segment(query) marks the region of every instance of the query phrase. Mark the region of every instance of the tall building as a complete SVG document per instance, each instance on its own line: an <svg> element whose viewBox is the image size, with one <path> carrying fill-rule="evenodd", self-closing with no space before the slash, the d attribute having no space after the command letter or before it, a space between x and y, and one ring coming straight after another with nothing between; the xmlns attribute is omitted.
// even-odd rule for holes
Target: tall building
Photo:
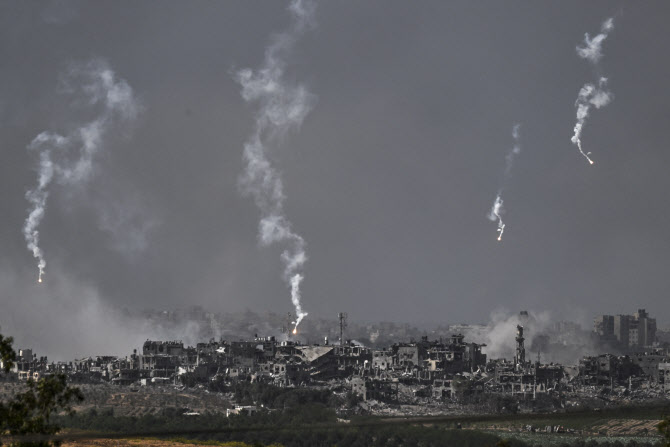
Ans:
<svg viewBox="0 0 670 447"><path fill-rule="evenodd" d="M631 315L617 315L613 317L614 331L614 335L622 347L630 347L630 323L632 319Z"/></svg>
<svg viewBox="0 0 670 447"><path fill-rule="evenodd" d="M594 331L604 340L616 340L623 349L639 349L653 344L656 340L656 319L650 318L645 309L640 309L632 315L600 315L594 319Z"/></svg>
<svg viewBox="0 0 670 447"><path fill-rule="evenodd" d="M593 331L599 335L604 338L610 339L614 337L614 317L607 315L600 315L594 319L594 326Z"/></svg>
<svg viewBox="0 0 670 447"><path fill-rule="evenodd" d="M650 318L645 309L640 309L633 315L634 319L634 328L637 330L638 346L643 347L652 345L656 340L656 332L657 328L656 323L656 319Z"/></svg>

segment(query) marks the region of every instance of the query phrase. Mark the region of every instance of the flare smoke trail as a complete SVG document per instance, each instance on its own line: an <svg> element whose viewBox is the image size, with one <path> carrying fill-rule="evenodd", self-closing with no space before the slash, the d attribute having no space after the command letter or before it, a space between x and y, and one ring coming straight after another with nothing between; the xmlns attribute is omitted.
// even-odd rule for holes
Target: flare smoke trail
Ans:
<svg viewBox="0 0 670 447"><path fill-rule="evenodd" d="M30 204L29 213L24 223L23 232L29 250L37 260L39 269L38 282L42 282L46 263L44 255L39 243L40 239L39 226L45 214L50 185L55 181L64 184L77 184L87 179L93 169L93 158L102 146L104 134L115 121L131 121L137 116L138 106L130 86L123 79L118 79L105 61L99 59L95 59L85 64L72 65L62 80L63 91L89 106L101 109L96 119L74 129L65 136L47 131L40 133L28 146L28 150L39 154L37 185L26 193L26 198Z"/></svg>
<svg viewBox="0 0 670 447"><path fill-rule="evenodd" d="M498 241L501 241L505 227L505 225L501 217L502 213L504 212L502 194L505 181L509 178L514 160L521 152L521 148L519 144L519 136L520 124L514 124L512 131L512 135L514 139L514 145L506 157L506 163L503 180L503 184L497 194L491 209L488 215L489 220L498 222Z"/></svg>
<svg viewBox="0 0 670 447"><path fill-rule="evenodd" d="M266 50L263 65L258 70L244 69L236 72L236 78L242 87L242 96L245 101L258 103L254 132L244 145L243 156L246 166L240 180L243 191L252 196L261 213L259 228L260 243L265 246L278 243L286 247L281 257L284 264L284 279L290 287L291 299L296 311L295 334L298 325L307 314L302 308L300 286L304 278L302 271L307 258L305 240L292 229L292 225L285 215L284 206L285 198L282 179L267 157L268 150L282 142L289 131L300 126L316 101L316 97L300 84L292 84L284 78L288 55L301 35L314 26L313 21L315 6L311 1L293 0L288 7L293 19L290 29L275 36Z"/></svg>
<svg viewBox="0 0 670 447"><path fill-rule="evenodd" d="M609 32L613 30L613 18L607 18L601 26L601 33L592 39L588 33L585 33L584 43L584 47L577 46L576 50L579 56L588 60L593 63L598 63L602 56L602 45L604 41L608 36Z"/></svg>
<svg viewBox="0 0 670 447"><path fill-rule="evenodd" d="M498 236L498 241L501 241L505 226L505 225L501 217L501 214L503 210L503 201L501 197L501 192L499 192L495 199L494 203L490 212L488 218L493 221L498 221L498 230L497 228Z"/></svg>
<svg viewBox="0 0 670 447"><path fill-rule="evenodd" d="M574 134L571 140L573 144L576 144L580 152L588 161L592 166L594 162L589 156L592 152L584 152L581 142L581 134L587 117L588 117L591 105L598 109L605 106L611 102L613 96L610 92L606 90L607 78L601 76L597 85L590 83L586 83L580 90L575 105L577 109L577 121L574 127ZM602 57L602 45L605 40L613 29L613 19L609 18L603 22L601 29L601 33L591 39L588 33L585 34L584 42L584 46L576 46L577 55L596 65Z"/></svg>

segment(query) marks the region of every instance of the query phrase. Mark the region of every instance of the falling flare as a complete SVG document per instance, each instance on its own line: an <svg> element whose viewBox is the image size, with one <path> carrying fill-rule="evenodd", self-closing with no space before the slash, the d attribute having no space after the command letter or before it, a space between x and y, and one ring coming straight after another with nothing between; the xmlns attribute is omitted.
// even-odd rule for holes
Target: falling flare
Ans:
<svg viewBox="0 0 670 447"><path fill-rule="evenodd" d="M592 166L594 163L594 161L588 156L592 153L591 152L585 153L582 148L581 143L581 139L577 137L573 140L576 141L578 148L580 152L588 161ZM581 131L581 125L580 127L580 133Z"/></svg>
<svg viewBox="0 0 670 447"><path fill-rule="evenodd" d="M501 217L503 210L503 201L499 192L496 198L488 216L491 221L498 221L498 226L497 230L498 236L498 241L501 241L505 226L505 225Z"/></svg>
<svg viewBox="0 0 670 447"><path fill-rule="evenodd" d="M505 227L505 225L501 217L504 212L502 196L506 181L509 179L515 158L521 153L521 147L519 143L520 135L519 129L520 131L521 124L515 124L512 129L512 136L514 140L514 144L512 148L505 157L506 163L502 182L492 206L487 216L488 219L494 222L498 222L497 234L498 232L497 240L501 242Z"/></svg>
<svg viewBox="0 0 670 447"><path fill-rule="evenodd" d="M283 183L279 172L272 164L267 152L282 144L290 131L299 128L314 105L316 98L303 84L292 82L285 74L287 67L287 57L300 37L313 26L315 5L312 1L292 0L289 7L293 20L289 30L274 36L266 51L263 65L258 70L242 69L236 73L236 79L242 87L242 96L245 101L259 104L253 133L244 146L243 157L247 165L239 182L244 193L252 196L260 210L259 237L261 245L281 244L285 249L281 256L284 266L284 279L291 288L291 301L295 308L296 318L293 334L297 334L297 327L307 314L302 310L300 284L304 278L303 271L307 258L305 239L293 230L284 210L285 195Z"/></svg>
<svg viewBox="0 0 670 447"><path fill-rule="evenodd" d="M47 131L39 133L26 148L38 156L38 169L37 184L24 195L30 204L29 213L24 222L23 233L28 249L36 260L39 271L38 282L42 284L42 278L47 264L40 246L40 234L39 227L45 215L51 184L55 181L61 184L78 185L89 177L93 170L95 155L101 150L104 135L116 120L124 121L133 120L138 112L138 105L133 96L132 88L122 79L118 79L107 63L102 60L95 59L83 64L72 65L67 77L62 78L67 91L82 97L81 101L93 105L102 105L102 112L92 121L78 126L65 136Z"/></svg>
<svg viewBox="0 0 670 447"><path fill-rule="evenodd" d="M571 140L573 144L576 144L580 152L588 161L592 166L594 162L589 156L590 152L585 153L582 148L581 141L581 134L592 107L598 109L608 105L613 98L612 93L606 89L607 83L607 78L601 76L597 84L593 83L586 83L580 90L575 104L577 121L574 128L574 134ZM587 60L597 67L600 59L602 58L602 46L609 34L613 29L613 18L607 18L601 26L601 33L592 38L586 32L583 46L578 45L576 49L578 56Z"/></svg>
<svg viewBox="0 0 670 447"><path fill-rule="evenodd" d="M297 334L297 328L298 327L294 328L292 332L294 336L295 335Z"/></svg>

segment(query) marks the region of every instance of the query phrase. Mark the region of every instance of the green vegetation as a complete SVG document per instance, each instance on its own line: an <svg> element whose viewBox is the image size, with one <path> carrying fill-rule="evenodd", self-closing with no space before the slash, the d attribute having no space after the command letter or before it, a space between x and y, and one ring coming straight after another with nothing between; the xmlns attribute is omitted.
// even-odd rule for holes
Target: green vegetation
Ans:
<svg viewBox="0 0 670 447"><path fill-rule="evenodd" d="M640 421L661 419L661 415L668 412L670 408L669 404L660 404L656 405L632 406L610 408L599 410L582 409L577 411L570 411L562 413L546 414L488 415L484 416L470 415L459 417L459 421L465 426L473 428L489 427L493 425L513 425L517 426L526 425L531 425L536 427L553 426L559 425L569 429L582 430L601 425L613 420L636 420Z"/></svg>
<svg viewBox="0 0 670 447"><path fill-rule="evenodd" d="M34 434L51 435L60 432L60 426L51 420L52 414L63 411L72 414L71 402L84 400L81 392L76 388L67 386L65 376L60 374L41 378L37 381L28 380L25 391L17 394L7 402L0 402L0 435L29 435ZM5 338L0 334L0 356L3 361L5 373L9 372L16 360L16 354L12 347L12 337ZM18 444L28 446L48 446L50 442L35 442Z"/></svg>
<svg viewBox="0 0 670 447"><path fill-rule="evenodd" d="M665 441L665 445L666 447L670 447L670 416L666 416L663 420L658 426L658 429L662 436L664 437Z"/></svg>
<svg viewBox="0 0 670 447"><path fill-rule="evenodd" d="M641 447L658 445L660 438L639 436L613 437L600 436L591 438L574 435L519 432L520 427L527 424L538 427L562 425L567 428L580 429L590 428L611 422L611 427L626 425L619 421L631 421L630 426L660 418L667 406L626 407L596 411L590 410L551 414L520 414L449 416L408 420L404 418L355 417L348 423L338 423L337 409L342 405L354 407L360 398L351 394L336 394L331 391L302 388L278 388L268 384L243 382L228 386L223 383L214 384L211 388L234 393L236 402L246 405L258 405L259 411L252 415L233 415L228 418L221 414L205 413L198 416L186 415L187 409L166 408L156 414L137 416L114 416L113 410L97 411L93 410L70 417L61 418L60 423L64 426L91 431L170 436L181 436L202 441L239 442L255 445L280 444L287 447L314 446L371 446L402 445L407 447L450 446L508 446L512 447L539 446L581 447L598 445L604 447ZM495 431L478 431L494 425L498 427ZM516 427L516 431L507 432L509 426ZM462 425L464 429L455 429L456 424Z"/></svg>
<svg viewBox="0 0 670 447"><path fill-rule="evenodd" d="M171 438L166 440L168 441L178 443L201 445L209 446L222 447L285 447L280 444L272 444L265 446L259 443L249 444L244 442L234 441L225 442L211 441L205 441L193 440L179 437L181 438Z"/></svg>
<svg viewBox="0 0 670 447"><path fill-rule="evenodd" d="M137 417L115 417L110 413L98 413L93 411L63 418L63 424L69 427L91 431L126 433L162 433L166 436L174 436L176 428L190 440L229 442L234 441L258 445L268 445L277 444L288 447L337 446L433 446L494 447L499 440L499 436L476 431L448 429L444 425L427 427L422 425L394 424L377 425L380 421L375 418L355 420L348 424L338 424L335 411L320 403L309 403L279 411L264 410L250 416L234 415L228 418L219 414L206 414L198 416L187 416L183 410L166 409L157 415ZM510 447L524 447L529 445L520 441L511 440Z"/></svg>
<svg viewBox="0 0 670 447"><path fill-rule="evenodd" d="M13 337L4 337L0 333L0 360L2 360L4 367L4 372L7 373L11 368L13 364L16 360L16 352L12 349Z"/></svg>
<svg viewBox="0 0 670 447"><path fill-rule="evenodd" d="M622 437L582 437L575 435L496 431L481 431L470 429L454 429L456 422L468 418L428 418L417 420L394 419L371 417L359 417L351 419L350 423L338 423L335 411L320 403L312 403L283 410L262 410L251 416L235 415L228 418L220 414L186 415L183 410L165 409L157 415L137 417L115 417L109 412L98 413L94 411L65 418L64 425L85 430L126 433L130 435L144 431L155 431L155 436L162 432L163 436L183 436L190 441L194 439L209 444L213 441L224 442L242 442L253 446L277 444L287 447L318 446L384 446L427 447L431 446L524 447L536 446L577 447L642 447L659 446L660 438L626 436ZM550 416L543 416L549 425L558 425L557 421L565 418L566 414L556 414L553 421ZM635 411L628 410L623 413L635 415ZM518 427L521 416L513 424ZM474 426L469 423L463 423L464 427ZM172 434L163 432L173 430Z"/></svg>
<svg viewBox="0 0 670 447"><path fill-rule="evenodd" d="M399 426L338 428L297 430L288 430L247 433L237 433L238 438L244 437L244 442L256 446L270 442L289 447L315 446L334 447L432 447L452 446L457 447L496 447L501 439L493 435L474 431L448 430L438 427L431 427L404 425ZM508 447L529 447L529 444L516 440L508 440L504 445ZM209 439L222 439L223 434L209 435Z"/></svg>
<svg viewBox="0 0 670 447"><path fill-rule="evenodd" d="M286 428L298 425L311 424L336 423L336 416L334 411L318 404L306 404L296 408L279 411L260 411L251 416L241 415L232 415L228 417L219 413L210 413L197 416L186 415L186 409L167 408L156 414L147 414L139 417L133 416L116 416L109 410L99 412L95 410L59 418L59 422L67 427L90 431L125 433L174 433L176 429L183 433L202 431L231 430L256 430L260 427L271 427Z"/></svg>

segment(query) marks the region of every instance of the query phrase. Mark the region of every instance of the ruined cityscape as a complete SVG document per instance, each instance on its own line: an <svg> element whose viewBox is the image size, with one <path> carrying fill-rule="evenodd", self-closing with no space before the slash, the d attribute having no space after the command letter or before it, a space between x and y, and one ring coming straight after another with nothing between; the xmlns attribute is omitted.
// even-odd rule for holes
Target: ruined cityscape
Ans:
<svg viewBox="0 0 670 447"><path fill-rule="evenodd" d="M513 357L506 358L487 353L487 344L475 341L496 329L490 325L450 325L425 333L408 325L385 323L365 325L349 323L347 313L339 313L337 320L316 320L304 328L311 334L321 331L327 334L318 344L292 333L291 315L286 315L278 336L257 334L246 339L209 339L188 347L180 340L146 340L141 347L123 357L99 355L67 361L52 362L30 349L18 349L18 358L8 375L0 376L4 382L26 381L58 373L66 374L70 382L90 386L114 386L132 393L162 393L219 390L222 399L210 407L196 399L190 401L189 415L204 411L226 413L254 413L263 407L254 402L237 401L232 393L225 394L226 387L236 383L261 383L283 388L313 388L356 397L356 405L342 413L381 415L437 415L444 414L566 411L572 408L598 409L635 403L659 402L670 398L670 331L657 329L657 322L643 308L630 315L598 315L590 332L571 322L548 323L541 333L531 333L539 325L534 314L524 311L504 321L515 326L512 336L498 342L512 349ZM148 312L144 315L164 324L198 323L210 330L217 316L195 306L187 310L172 312ZM587 346L602 351L563 362L551 361L557 354L578 353ZM360 339L368 335L364 342L352 340L353 334Z"/></svg>
<svg viewBox="0 0 670 447"><path fill-rule="evenodd" d="M164 0L159 1L0 0L0 124L3 130L0 193L0 447L196 447L670 447L670 321L667 230L670 181L668 57L670 1L364 1L283 0L263 1Z"/></svg>

